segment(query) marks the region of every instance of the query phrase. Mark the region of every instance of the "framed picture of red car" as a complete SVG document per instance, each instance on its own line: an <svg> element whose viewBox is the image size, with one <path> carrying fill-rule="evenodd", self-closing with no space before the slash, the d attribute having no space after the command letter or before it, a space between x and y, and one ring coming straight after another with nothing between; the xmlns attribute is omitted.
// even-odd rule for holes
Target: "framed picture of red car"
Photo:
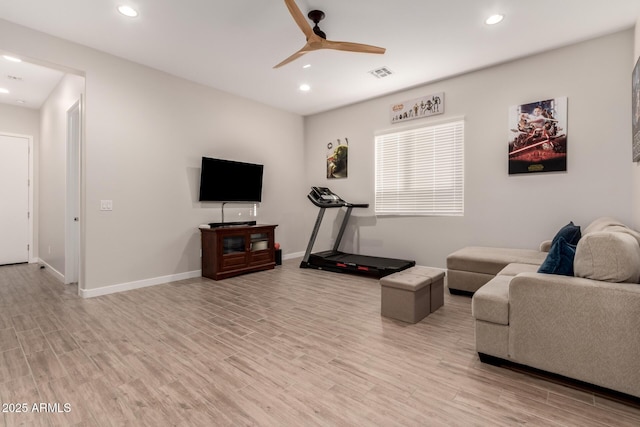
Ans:
<svg viewBox="0 0 640 427"><path fill-rule="evenodd" d="M567 170L567 97L558 97L509 107L508 174L520 174L550 172L561 172Z"/></svg>

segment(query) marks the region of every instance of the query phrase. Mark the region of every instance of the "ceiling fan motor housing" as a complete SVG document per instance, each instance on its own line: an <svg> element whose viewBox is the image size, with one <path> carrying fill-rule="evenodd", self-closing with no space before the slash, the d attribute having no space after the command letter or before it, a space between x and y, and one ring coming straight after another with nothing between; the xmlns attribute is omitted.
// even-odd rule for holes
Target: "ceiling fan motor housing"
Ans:
<svg viewBox="0 0 640 427"><path fill-rule="evenodd" d="M319 10L313 10L308 13L308 18L312 20L315 24L313 28L314 33L320 37L324 39L326 39L326 34L319 28L318 23L325 18L325 13Z"/></svg>

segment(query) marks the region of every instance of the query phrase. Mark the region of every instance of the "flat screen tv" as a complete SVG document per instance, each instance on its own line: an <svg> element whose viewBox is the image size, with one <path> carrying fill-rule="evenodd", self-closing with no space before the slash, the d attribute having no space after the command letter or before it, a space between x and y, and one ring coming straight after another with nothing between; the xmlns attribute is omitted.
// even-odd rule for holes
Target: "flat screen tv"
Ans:
<svg viewBox="0 0 640 427"><path fill-rule="evenodd" d="M202 157L202 162L199 201L227 202L261 202L263 170L263 165L226 160L206 157Z"/></svg>

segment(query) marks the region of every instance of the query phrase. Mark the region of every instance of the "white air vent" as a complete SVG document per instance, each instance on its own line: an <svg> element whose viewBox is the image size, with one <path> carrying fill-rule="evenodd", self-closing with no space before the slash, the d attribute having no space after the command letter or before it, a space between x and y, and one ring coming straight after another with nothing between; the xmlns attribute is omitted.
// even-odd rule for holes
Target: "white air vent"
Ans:
<svg viewBox="0 0 640 427"><path fill-rule="evenodd" d="M394 73L389 68L385 67L381 67L381 68L370 71L369 73L377 78L381 78L386 77Z"/></svg>

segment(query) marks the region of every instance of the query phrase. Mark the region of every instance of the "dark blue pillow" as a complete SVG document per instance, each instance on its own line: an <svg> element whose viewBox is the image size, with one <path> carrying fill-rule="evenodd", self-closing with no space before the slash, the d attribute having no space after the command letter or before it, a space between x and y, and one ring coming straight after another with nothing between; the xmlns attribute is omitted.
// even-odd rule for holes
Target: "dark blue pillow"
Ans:
<svg viewBox="0 0 640 427"><path fill-rule="evenodd" d="M573 245L567 242L563 236L559 236L556 241L552 245L545 260L538 270L539 273L556 274L570 276L574 276L574 270L573 266L576 250L576 245Z"/></svg>
<svg viewBox="0 0 640 427"><path fill-rule="evenodd" d="M560 229L552 241L552 245L561 237L563 237L567 243L572 245L576 245L581 237L581 231L580 226L576 226L572 221Z"/></svg>

